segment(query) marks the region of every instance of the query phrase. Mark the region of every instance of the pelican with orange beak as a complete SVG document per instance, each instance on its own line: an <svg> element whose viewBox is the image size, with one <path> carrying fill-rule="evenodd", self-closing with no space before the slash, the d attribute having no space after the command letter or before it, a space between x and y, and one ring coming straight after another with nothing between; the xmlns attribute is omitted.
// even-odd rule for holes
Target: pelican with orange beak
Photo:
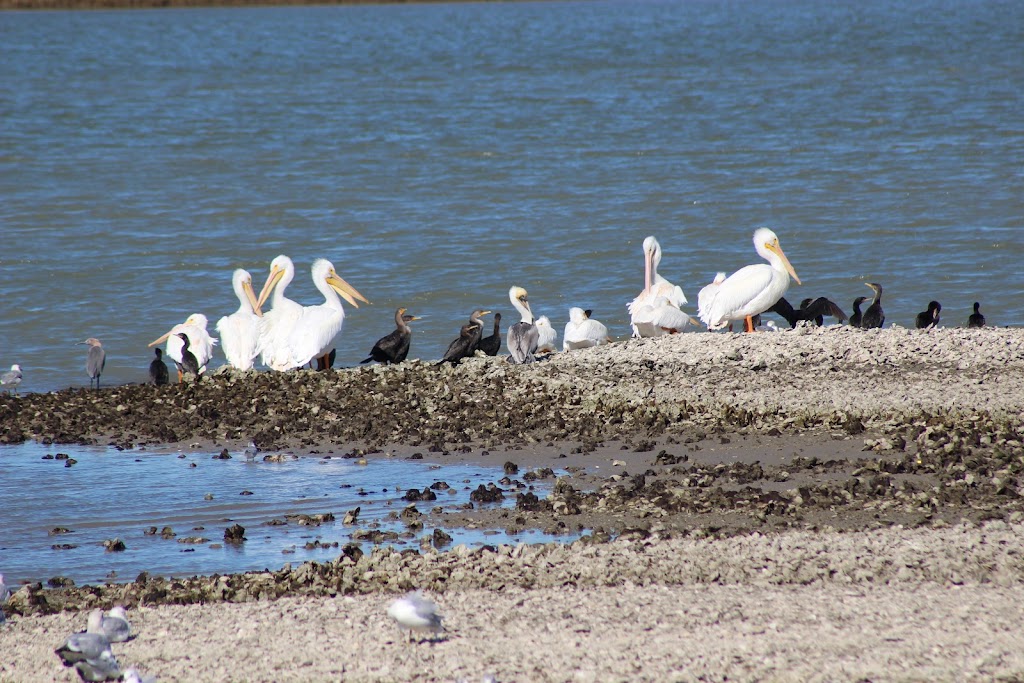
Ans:
<svg viewBox="0 0 1024 683"><path fill-rule="evenodd" d="M745 266L721 282L715 291L699 302L699 316L709 329L722 329L735 320L745 320L745 331L750 332L754 329L751 318L769 309L784 295L790 285L790 277L800 284L800 279L779 245L778 237L772 230L763 227L754 231L753 240L756 252L770 263Z"/></svg>
<svg viewBox="0 0 1024 683"><path fill-rule="evenodd" d="M215 328L219 334L222 347L225 356L231 366L241 370L250 370L257 355L257 345L260 319L263 315L252 285L251 273L243 269L236 269L232 276L232 288L239 302L239 308L232 314L222 317L217 323Z"/></svg>
<svg viewBox="0 0 1024 683"><path fill-rule="evenodd" d="M328 367L328 359L334 348L334 339L342 330L345 314L341 298L358 308L358 301L369 303L367 299L338 275L333 264L325 259L316 259L311 270L314 285L324 295L325 301L319 305L300 307L289 330L279 329L273 330L276 336L271 367L276 370L285 370L302 367L316 359L319 370ZM260 297L263 301L279 282L287 284L284 280L285 274L275 275L274 269ZM275 311L278 305L275 293ZM264 319L270 318L270 313Z"/></svg>
<svg viewBox="0 0 1024 683"><path fill-rule="evenodd" d="M205 315L198 313L194 313L188 317L184 323L176 325L159 338L148 344L149 348L158 345L166 340L166 353L177 365L180 384L182 377L182 354L184 347L184 343L177 335L182 332L189 338L189 349L196 359L200 374L205 372L207 365L212 358L213 347L219 340L210 336L207 330L208 321Z"/></svg>

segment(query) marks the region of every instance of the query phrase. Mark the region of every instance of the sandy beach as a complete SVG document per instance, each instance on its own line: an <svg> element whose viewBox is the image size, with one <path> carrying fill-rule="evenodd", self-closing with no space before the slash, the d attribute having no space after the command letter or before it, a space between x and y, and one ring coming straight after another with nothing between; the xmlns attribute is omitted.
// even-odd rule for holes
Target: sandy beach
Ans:
<svg viewBox="0 0 1024 683"><path fill-rule="evenodd" d="M199 442L232 448L249 440L301 454L328 445L370 458L426 453L439 462L514 462L518 478L556 462L567 472L547 499L517 498L516 510L437 512L421 504L428 528L460 525L586 528L589 535L571 545L405 550L344 548L336 560L253 574L56 589L22 586L5 608L9 620L0 629L0 681L75 680L52 652L70 631L84 628L87 608L125 604L138 638L113 647L120 661L162 681L251 680L533 680L1020 680L1024 675L1020 630L1023 578L1020 426L1024 408L1024 332L1009 329L859 330L835 327L756 335L696 334L628 342L566 354L524 367L479 357L452 368L414 360L401 366L283 374L222 372L197 385L78 390L0 399L0 440L137 445ZM437 601L449 631L439 642L407 643L385 614L389 601L415 587Z"/></svg>

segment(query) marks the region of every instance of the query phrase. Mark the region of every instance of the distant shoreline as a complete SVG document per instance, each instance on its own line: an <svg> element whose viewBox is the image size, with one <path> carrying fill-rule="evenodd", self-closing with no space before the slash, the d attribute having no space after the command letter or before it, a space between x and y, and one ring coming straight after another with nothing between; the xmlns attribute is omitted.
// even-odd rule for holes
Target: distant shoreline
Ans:
<svg viewBox="0 0 1024 683"><path fill-rule="evenodd" d="M192 8L239 7L303 6L354 5L383 5L434 4L458 2L492 2L504 0L0 0L0 10L94 10L119 9Z"/></svg>

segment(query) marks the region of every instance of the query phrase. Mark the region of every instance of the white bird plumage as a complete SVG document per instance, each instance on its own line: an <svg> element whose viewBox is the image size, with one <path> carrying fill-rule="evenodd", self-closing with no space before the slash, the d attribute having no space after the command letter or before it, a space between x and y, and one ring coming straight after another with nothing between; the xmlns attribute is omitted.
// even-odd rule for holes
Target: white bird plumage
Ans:
<svg viewBox="0 0 1024 683"><path fill-rule="evenodd" d="M409 631L411 636L412 631L429 633L435 635L444 631L442 623L443 617L438 613L436 605L417 591L409 594L392 602L388 608L387 613L401 628Z"/></svg>
<svg viewBox="0 0 1024 683"><path fill-rule="evenodd" d="M648 236L643 243L645 269L644 290L626 307L631 316L631 326L635 337L661 336L681 331L692 323L690 316L681 312L681 307L688 302L681 288L673 284L659 274L657 270L662 258L662 252L659 241L653 236Z"/></svg>
<svg viewBox="0 0 1024 683"><path fill-rule="evenodd" d="M251 369L258 354L257 347L260 319L262 315L252 284L252 278L249 272L243 269L236 269L232 276L232 288L239 302L239 308L233 313L219 319L215 328L219 335L222 350L228 362L231 366L241 370Z"/></svg>
<svg viewBox="0 0 1024 683"><path fill-rule="evenodd" d="M9 391L12 390L17 394L18 389L23 377L22 371L19 364L13 364L10 370L4 373L0 378L0 386L1 386Z"/></svg>
<svg viewBox="0 0 1024 683"><path fill-rule="evenodd" d="M791 277L800 285L800 280L780 246L776 234L768 228L758 228L753 234L753 242L757 253L770 263L749 265L735 272L718 285L717 289L699 310L700 319L711 329L721 329L735 320L746 320L746 330L751 330L749 318L765 311L776 303L789 287Z"/></svg>
<svg viewBox="0 0 1024 683"><path fill-rule="evenodd" d="M317 259L310 270L315 287L324 295L324 304L293 308L291 300L284 300L280 290L289 283L287 268L292 262L286 257L278 257L274 263L281 259L288 259L283 267L276 270L274 265L259 301L264 301L270 290L274 290L274 308L263 318L264 322L261 331L261 343L269 344L272 352L268 365L277 371L303 367L312 360L322 358L332 350L335 337L339 334L344 324L345 312L339 295L358 309L357 301L370 302L337 274L334 265L326 259ZM282 301L286 301L284 315L279 319L273 315ZM290 269L294 275L294 265Z"/></svg>
<svg viewBox="0 0 1024 683"><path fill-rule="evenodd" d="M273 291L271 310L265 312L259 323L257 350L263 364L272 369L281 371L292 369L289 341L291 333L303 310L301 305L285 296L285 290L295 277L295 269L293 261L287 256L282 254L272 260L268 277L257 300L258 307L262 306Z"/></svg>
<svg viewBox="0 0 1024 683"><path fill-rule="evenodd" d="M582 308L572 307L569 311L569 320L566 324L563 333L563 351L573 350L606 344L610 342L606 326L597 320L590 318Z"/></svg>
<svg viewBox="0 0 1024 683"><path fill-rule="evenodd" d="M535 323L538 334L538 338L537 353L552 353L557 351L557 332L552 325L548 316L540 316Z"/></svg>
<svg viewBox="0 0 1024 683"><path fill-rule="evenodd" d="M698 311L707 309L714 297L717 293L720 285L726 278L726 273L719 271L716 274L712 282L702 288L698 293Z"/></svg>
<svg viewBox="0 0 1024 683"><path fill-rule="evenodd" d="M207 330L208 320L204 314L194 313L187 318L185 322L174 326L171 330L152 342L148 346L155 346L166 340L166 355L172 359L178 366L180 371L184 342L176 335L183 333L189 338L189 350L195 357L201 373L205 372L207 365L212 358L214 345L219 341L215 338L211 337Z"/></svg>

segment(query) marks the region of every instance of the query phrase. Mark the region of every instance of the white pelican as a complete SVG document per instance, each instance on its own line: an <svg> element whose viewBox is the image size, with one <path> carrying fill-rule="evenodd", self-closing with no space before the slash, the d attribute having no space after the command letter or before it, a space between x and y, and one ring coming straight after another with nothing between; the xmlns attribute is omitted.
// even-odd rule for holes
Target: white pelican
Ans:
<svg viewBox="0 0 1024 683"><path fill-rule="evenodd" d="M219 334L222 347L225 356L231 366L241 370L250 370L257 355L259 324L262 313L252 286L252 279L250 273L243 269L235 269L232 278L232 287L240 305L236 312L221 318L217 323L215 328Z"/></svg>
<svg viewBox="0 0 1024 683"><path fill-rule="evenodd" d="M631 317L631 325L634 337L658 336L678 332L690 324L689 315L677 313L687 300L681 288L668 281L656 271L662 259L662 251L659 243L654 236L648 236L643 243L645 270L644 289L627 307ZM665 313L666 319L655 317L658 312ZM675 308L676 312L668 309Z"/></svg>
<svg viewBox="0 0 1024 683"><path fill-rule="evenodd" d="M527 292L523 287L514 286L509 289L509 297L511 302L521 315L521 321L513 325L508 329L506 343L509 350L511 362L518 364L531 362L535 360L534 355L537 351L539 342L539 332L534 322L534 318L529 305Z"/></svg>
<svg viewBox="0 0 1024 683"><path fill-rule="evenodd" d="M344 325L345 313L339 295L358 309L357 299L369 303L359 292L337 275L334 265L326 259L317 259L313 264L311 271L314 284L326 299L323 304L303 307L282 346L275 346L276 365L271 367L282 370L302 367L316 359L320 368L326 368L326 357L333 349L333 341ZM284 363L279 361L284 357L288 358Z"/></svg>
<svg viewBox="0 0 1024 683"><path fill-rule="evenodd" d="M206 371L206 366L212 358L213 347L219 340L211 337L207 331L208 320L204 314L194 313L188 317L184 323L173 326L171 330L152 342L148 346L153 347L167 340L166 353L177 365L180 383L182 376L182 351L185 345L177 335L183 332L188 338L190 351L196 360L200 374Z"/></svg>
<svg viewBox="0 0 1024 683"><path fill-rule="evenodd" d="M553 327L547 316L540 316L535 323L538 333L538 340L537 353L554 353L557 349L557 332Z"/></svg>
<svg viewBox="0 0 1024 683"><path fill-rule="evenodd" d="M569 311L569 321L565 326L563 334L563 351L572 350L606 344L610 342L606 326L597 320L590 318L590 312L577 307L571 307Z"/></svg>
<svg viewBox="0 0 1024 683"><path fill-rule="evenodd" d="M698 323L686 313L673 304L668 298L661 296L648 301L634 309L631 319L635 337L654 337L678 333Z"/></svg>
<svg viewBox="0 0 1024 683"><path fill-rule="evenodd" d="M292 260L285 255L279 255L272 260L268 277L257 301L257 307L260 309L273 291L272 308L263 315L259 323L257 350L264 365L276 370L286 370L291 368L291 355L288 348L288 342L295 325L302 314L303 309L301 305L285 296L284 291L294 278L295 270Z"/></svg>
<svg viewBox="0 0 1024 683"><path fill-rule="evenodd" d="M702 288L698 294L698 311L705 309L717 293L720 285L726 278L726 273L721 271L716 273L715 277L712 282Z"/></svg>
<svg viewBox="0 0 1024 683"><path fill-rule="evenodd" d="M758 254L770 263L749 265L735 272L720 284L717 291L699 310L700 319L711 329L722 329L735 320L745 320L745 331L753 331L751 317L767 310L779 300L788 288L791 276L800 285L800 280L781 248L775 233L767 228L758 228L753 235L753 243Z"/></svg>

